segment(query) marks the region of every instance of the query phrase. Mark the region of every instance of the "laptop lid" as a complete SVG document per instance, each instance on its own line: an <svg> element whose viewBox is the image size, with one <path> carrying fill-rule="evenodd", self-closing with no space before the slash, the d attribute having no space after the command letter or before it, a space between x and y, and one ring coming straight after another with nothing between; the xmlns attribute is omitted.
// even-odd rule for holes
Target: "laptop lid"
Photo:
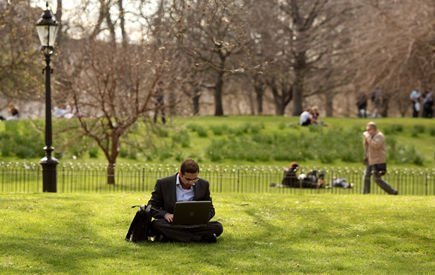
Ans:
<svg viewBox="0 0 435 275"><path fill-rule="evenodd" d="M181 202L176 202L174 212L174 218L173 225L196 225L207 224L209 220L209 216L211 205L211 201L185 201Z"/></svg>

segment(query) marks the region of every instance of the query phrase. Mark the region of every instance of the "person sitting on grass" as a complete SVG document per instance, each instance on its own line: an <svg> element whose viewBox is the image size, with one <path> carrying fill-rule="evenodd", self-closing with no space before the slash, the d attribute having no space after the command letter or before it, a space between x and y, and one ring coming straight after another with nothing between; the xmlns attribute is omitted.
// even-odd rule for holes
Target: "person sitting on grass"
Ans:
<svg viewBox="0 0 435 275"><path fill-rule="evenodd" d="M312 112L311 108L307 108L305 111L300 114L300 118L299 123L301 126L308 126L312 124L313 122Z"/></svg>
<svg viewBox="0 0 435 275"><path fill-rule="evenodd" d="M325 180L325 171L322 171L312 170L306 174L300 174L298 178L300 182L300 188L324 188L326 187Z"/></svg>
<svg viewBox="0 0 435 275"><path fill-rule="evenodd" d="M299 164L296 162L292 162L287 169L284 169L284 176L281 183L283 187L295 187L300 185L299 178L298 180L297 172L299 168Z"/></svg>
<svg viewBox="0 0 435 275"><path fill-rule="evenodd" d="M150 225L157 241L166 242L166 241L189 242L202 242L215 243L224 230L222 224L216 221L209 221L206 225L191 226L173 225L175 203L181 201L211 201L209 186L209 182L203 179L199 178L199 166L193 159L187 159L182 163L179 171L177 174L157 180L154 190L148 203L149 208L151 209L150 214L154 219ZM216 214L213 205L211 205L209 216L209 220Z"/></svg>
<svg viewBox="0 0 435 275"><path fill-rule="evenodd" d="M275 184L273 183L269 186L273 187L302 188L322 188L326 187L325 180L325 172L323 171L318 172L317 170L313 170L305 174L300 174L298 177L297 172L299 168L299 164L296 162L291 162L288 168L284 169L284 175L281 184Z"/></svg>
<svg viewBox="0 0 435 275"><path fill-rule="evenodd" d="M316 125L320 125L322 124L320 120L319 121L319 117L320 115L319 110L317 106L313 106L312 108L311 106L311 115L312 119L311 124Z"/></svg>

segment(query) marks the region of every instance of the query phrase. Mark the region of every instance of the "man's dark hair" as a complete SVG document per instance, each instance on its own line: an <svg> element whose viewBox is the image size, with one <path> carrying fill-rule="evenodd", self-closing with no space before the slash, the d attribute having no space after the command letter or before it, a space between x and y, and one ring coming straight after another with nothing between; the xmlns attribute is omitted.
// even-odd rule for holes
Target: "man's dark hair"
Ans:
<svg viewBox="0 0 435 275"><path fill-rule="evenodd" d="M183 176L186 172L189 173L199 173L199 166L195 161L191 159L186 159L188 160L184 160L182 164L181 163L180 171Z"/></svg>
<svg viewBox="0 0 435 275"><path fill-rule="evenodd" d="M11 114L11 115L15 116L18 115L19 112L17 108L16 110L15 106L14 108L12 108L10 112Z"/></svg>

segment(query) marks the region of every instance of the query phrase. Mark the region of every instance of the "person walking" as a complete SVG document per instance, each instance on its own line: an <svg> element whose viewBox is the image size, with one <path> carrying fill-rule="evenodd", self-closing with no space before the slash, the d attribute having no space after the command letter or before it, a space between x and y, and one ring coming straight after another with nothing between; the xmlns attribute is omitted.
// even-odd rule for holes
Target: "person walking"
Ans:
<svg viewBox="0 0 435 275"><path fill-rule="evenodd" d="M423 95L423 112L422 117L427 118L432 118L433 116L433 98L432 91L427 90Z"/></svg>
<svg viewBox="0 0 435 275"><path fill-rule="evenodd" d="M164 93L163 88L163 83L160 81L156 90L155 94L153 95L154 107L154 113L153 122L157 124L158 117L160 112L162 123L166 125L165 105Z"/></svg>
<svg viewBox="0 0 435 275"><path fill-rule="evenodd" d="M383 103L383 97L382 90L378 87L377 86L373 92L372 91L371 98L373 106L373 110L372 115L374 118L382 117L381 115L381 111Z"/></svg>
<svg viewBox="0 0 435 275"><path fill-rule="evenodd" d="M363 194L367 194L370 193L371 181L371 176L373 175L375 181L383 190L389 194L393 195L397 195L398 191L396 190L385 181L381 178L386 172L386 162L385 143L385 139L383 133L378 130L377 125L373 122L369 122L367 125L366 130L363 134L364 138L363 142L365 155L364 160L366 167L364 174L363 184Z"/></svg>
<svg viewBox="0 0 435 275"><path fill-rule="evenodd" d="M367 96L364 92L360 92L357 97L357 103L356 101L357 110L357 114L359 118L367 118L367 107L368 103Z"/></svg>

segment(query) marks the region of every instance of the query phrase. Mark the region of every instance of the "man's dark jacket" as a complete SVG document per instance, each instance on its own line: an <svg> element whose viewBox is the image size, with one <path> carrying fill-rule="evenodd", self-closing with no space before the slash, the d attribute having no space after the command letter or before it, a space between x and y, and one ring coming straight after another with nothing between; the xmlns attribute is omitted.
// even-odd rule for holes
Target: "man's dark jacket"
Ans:
<svg viewBox="0 0 435 275"><path fill-rule="evenodd" d="M176 192L176 181L178 174L160 179L158 179L151 197L147 205L152 205L151 214L154 218L163 218L166 213L174 213L175 204L177 199ZM194 201L212 201L211 196L210 198L209 182L200 178L193 187L194 191ZM213 203L210 209L209 220L216 214L213 205Z"/></svg>

